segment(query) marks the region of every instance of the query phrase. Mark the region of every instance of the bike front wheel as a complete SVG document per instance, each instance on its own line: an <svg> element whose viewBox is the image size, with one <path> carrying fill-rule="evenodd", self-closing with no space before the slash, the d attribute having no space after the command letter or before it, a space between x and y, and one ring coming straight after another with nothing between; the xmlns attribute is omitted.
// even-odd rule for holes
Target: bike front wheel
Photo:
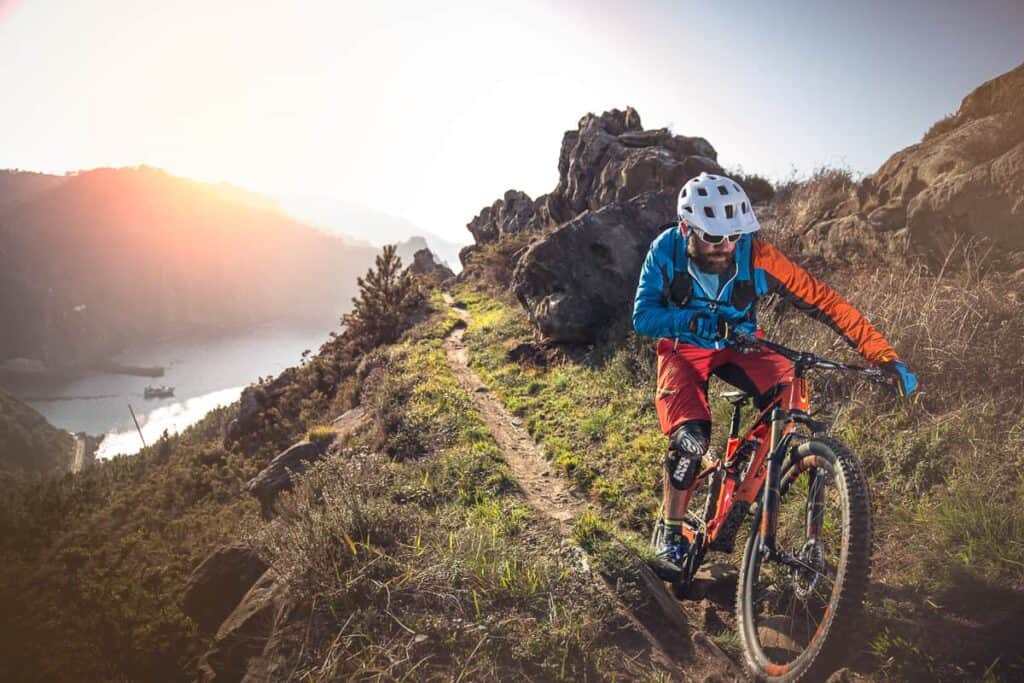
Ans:
<svg viewBox="0 0 1024 683"><path fill-rule="evenodd" d="M762 512L757 514L743 554L737 589L737 624L746 670L758 680L773 681L822 680L835 668L842 654L850 651L851 639L860 617L869 578L872 541L871 508L867 482L859 463L847 448L833 439L809 439L794 447L781 472L779 506L776 525L776 558L763 554L759 523Z"/></svg>

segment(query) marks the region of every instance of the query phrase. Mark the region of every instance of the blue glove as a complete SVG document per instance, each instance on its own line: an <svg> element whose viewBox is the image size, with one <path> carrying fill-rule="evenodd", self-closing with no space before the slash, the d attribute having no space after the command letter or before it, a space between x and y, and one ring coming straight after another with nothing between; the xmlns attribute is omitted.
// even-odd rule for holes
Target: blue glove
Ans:
<svg viewBox="0 0 1024 683"><path fill-rule="evenodd" d="M883 372L894 380L899 390L901 396L909 396L917 389L918 383L916 375L910 371L906 364L898 360L891 360L881 363L879 367Z"/></svg>

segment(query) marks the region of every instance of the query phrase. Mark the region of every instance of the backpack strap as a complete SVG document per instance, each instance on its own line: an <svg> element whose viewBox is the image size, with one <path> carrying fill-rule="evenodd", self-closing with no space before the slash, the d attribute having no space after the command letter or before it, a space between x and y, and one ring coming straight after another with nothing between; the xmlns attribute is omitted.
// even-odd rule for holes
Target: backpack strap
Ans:
<svg viewBox="0 0 1024 683"><path fill-rule="evenodd" d="M752 258L752 238L746 235L737 244L736 259L738 271L734 281L730 297L730 305L738 311L744 312L757 300L758 294L756 290L753 274Z"/></svg>

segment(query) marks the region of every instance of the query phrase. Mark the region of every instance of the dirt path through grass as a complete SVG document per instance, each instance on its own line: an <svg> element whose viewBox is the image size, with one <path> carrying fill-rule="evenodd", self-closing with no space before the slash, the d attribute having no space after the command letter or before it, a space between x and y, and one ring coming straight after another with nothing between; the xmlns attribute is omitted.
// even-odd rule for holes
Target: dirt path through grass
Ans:
<svg viewBox="0 0 1024 683"><path fill-rule="evenodd" d="M572 521L593 507L572 492L566 481L555 474L543 453L523 426L522 420L510 414L488 387L469 366L468 350L463 340L471 315L446 292L443 299L461 320L445 338L444 345L449 364L458 381L472 398L499 447L528 504L543 515L557 523L564 537L571 536ZM624 615L649 644L652 658L673 674L674 680L701 680L708 676L738 677L739 671L731 660L702 632L689 629L678 604L664 591L660 582L645 565L638 565L636 569L651 599L651 608L644 614L635 614L616 596ZM602 580L603 585L614 595L616 590ZM682 670L677 663L686 663Z"/></svg>
<svg viewBox="0 0 1024 683"><path fill-rule="evenodd" d="M510 414L469 366L467 349L463 341L466 325L462 324L456 327L446 338L444 344L449 363L458 380L474 400L503 454L528 503L539 512L563 525L567 525L588 508L586 502L571 493L565 481L554 474L544 456L522 424L521 420ZM470 319L470 313L452 305L452 310L467 324ZM446 301L450 306L455 302L446 294Z"/></svg>

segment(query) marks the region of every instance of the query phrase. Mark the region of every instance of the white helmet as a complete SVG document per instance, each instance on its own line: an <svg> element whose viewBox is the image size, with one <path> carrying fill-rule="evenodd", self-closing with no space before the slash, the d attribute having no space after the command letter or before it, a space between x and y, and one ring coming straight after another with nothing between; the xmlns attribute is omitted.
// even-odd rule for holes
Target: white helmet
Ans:
<svg viewBox="0 0 1024 683"><path fill-rule="evenodd" d="M677 212L680 219L708 234L723 236L755 232L759 229L759 224L753 212L750 200L740 185L730 178L719 175L711 175L703 172L698 176L693 178L683 185L678 195Z"/></svg>

